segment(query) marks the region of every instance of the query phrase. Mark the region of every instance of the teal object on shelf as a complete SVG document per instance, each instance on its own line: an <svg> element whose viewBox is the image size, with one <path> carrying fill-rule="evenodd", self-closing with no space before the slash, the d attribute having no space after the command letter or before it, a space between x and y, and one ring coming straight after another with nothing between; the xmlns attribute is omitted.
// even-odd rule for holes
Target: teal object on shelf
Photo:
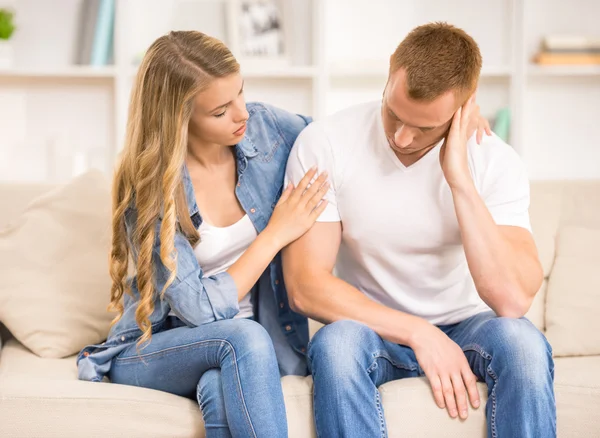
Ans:
<svg viewBox="0 0 600 438"><path fill-rule="evenodd" d="M497 113L495 122L493 128L493 132L504 141L508 142L509 135L510 131L510 108L502 108Z"/></svg>
<svg viewBox="0 0 600 438"><path fill-rule="evenodd" d="M103 66L107 65L112 51L115 8L115 0L101 0L98 8L98 12L95 32L92 49L91 60L90 64L94 66Z"/></svg>

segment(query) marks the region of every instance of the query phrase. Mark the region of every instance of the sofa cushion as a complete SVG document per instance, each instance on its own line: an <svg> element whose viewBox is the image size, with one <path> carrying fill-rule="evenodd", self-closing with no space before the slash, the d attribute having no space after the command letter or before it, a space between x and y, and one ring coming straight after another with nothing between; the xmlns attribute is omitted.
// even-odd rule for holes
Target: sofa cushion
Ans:
<svg viewBox="0 0 600 438"><path fill-rule="evenodd" d="M531 182L531 199L529 213L534 237L543 269L545 279L549 276L553 265L555 254L555 238L561 218L561 212L564 184L563 182Z"/></svg>
<svg viewBox="0 0 600 438"><path fill-rule="evenodd" d="M2 205L2 209L0 209L0 230L8 226L23 212L32 200L41 195L48 192L55 187L54 185L38 183L6 183L0 183L0 202Z"/></svg>
<svg viewBox="0 0 600 438"><path fill-rule="evenodd" d="M59 359L39 358L13 339L4 346L0 363L0 426L2 436L19 437L42 436L46 438L93 437L103 438L120 436L145 438L150 437L205 437L201 413L196 401L149 389L106 383L78 381L75 357Z"/></svg>
<svg viewBox="0 0 600 438"><path fill-rule="evenodd" d="M471 409L468 420L464 422L451 419L446 410L438 408L434 400L428 381L424 378L411 378L387 383L381 386L380 390L389 436L403 436L410 437L414 436L451 437L459 436L463 437L485 437L485 412L483 407L487 397L487 390L484 384L479 383L478 387L482 403L482 407L476 410ZM281 380L284 390L290 437L296 438L315 437L312 402L313 381L311 377L286 376Z"/></svg>
<svg viewBox="0 0 600 438"><path fill-rule="evenodd" d="M545 278L539 290L536 295L532 304L526 316L542 333L545 329L545 314L546 298L548 282Z"/></svg>
<svg viewBox="0 0 600 438"><path fill-rule="evenodd" d="M558 437L593 437L600 436L600 395L600 356L590 356L586 357L555 358L555 387L557 407Z"/></svg>
<svg viewBox="0 0 600 438"><path fill-rule="evenodd" d="M12 221L12 225L0 231L0 320L16 338L36 354L46 357L64 357L76 353L85 345L100 342L106 338L112 316L106 311L110 293L110 277L108 273L108 260L110 233L110 196L109 183L101 172L92 171L33 200L21 215Z"/></svg>
<svg viewBox="0 0 600 438"><path fill-rule="evenodd" d="M4 347L0 367L0 420L3 436L20 437L38 436L63 438L120 436L137 437L204 437L201 413L194 401L157 391L123 385L78 381L74 356L64 359L39 358L12 338ZM387 383L380 388L390 436L472 437L485 438L485 413L483 407L471 412L468 420L464 422L450 419L445 411L436 407L426 379L419 378ZM600 430L600 373L600 356L560 358L555 360L555 381L558 415L558 435L566 437L596 436ZM312 403L312 379L292 376L282 378L289 428L289 437L294 438L315 438ZM486 390L484 384L478 384L482 400L486 400Z"/></svg>
<svg viewBox="0 0 600 438"><path fill-rule="evenodd" d="M549 282L547 295L546 336L553 347L555 356L590 355L600 355L600 281L598 271L600 264L600 228L596 229L572 226L560 228L557 243L557 256Z"/></svg>

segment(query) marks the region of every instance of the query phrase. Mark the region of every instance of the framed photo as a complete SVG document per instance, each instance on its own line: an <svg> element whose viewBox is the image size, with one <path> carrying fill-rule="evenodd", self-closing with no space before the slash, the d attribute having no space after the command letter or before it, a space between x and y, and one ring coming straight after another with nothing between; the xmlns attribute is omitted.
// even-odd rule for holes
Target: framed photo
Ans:
<svg viewBox="0 0 600 438"><path fill-rule="evenodd" d="M230 0L229 5L229 46L242 65L250 63L258 63L263 66L267 64L275 66L289 65L289 44L288 33L284 21L283 0Z"/></svg>

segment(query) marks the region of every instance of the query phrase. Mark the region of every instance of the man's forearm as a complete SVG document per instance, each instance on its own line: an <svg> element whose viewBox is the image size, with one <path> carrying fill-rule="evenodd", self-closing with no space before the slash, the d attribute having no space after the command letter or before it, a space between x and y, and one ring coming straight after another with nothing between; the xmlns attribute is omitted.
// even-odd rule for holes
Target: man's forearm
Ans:
<svg viewBox="0 0 600 438"><path fill-rule="evenodd" d="M479 294L484 301L500 316L520 317L527 311L532 299L539 287L539 262L528 252L518 250L503 234L501 229L494 221L485 204L471 181L458 188L452 188L452 193L464 248L469 268Z"/></svg>
<svg viewBox="0 0 600 438"><path fill-rule="evenodd" d="M292 306L296 311L316 320L326 324L341 320L351 320L363 323L379 334L382 338L398 344L412 346L412 335L420 324L428 324L424 319L386 307L370 299L353 286L327 272L316 274L298 276L309 280L297 280L285 278L288 290L293 290L291 296L295 297L291 302Z"/></svg>

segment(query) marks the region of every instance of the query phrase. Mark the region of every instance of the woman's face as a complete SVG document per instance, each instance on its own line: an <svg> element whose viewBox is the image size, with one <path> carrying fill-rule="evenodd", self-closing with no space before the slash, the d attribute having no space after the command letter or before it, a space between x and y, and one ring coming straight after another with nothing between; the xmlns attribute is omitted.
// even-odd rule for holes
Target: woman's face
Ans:
<svg viewBox="0 0 600 438"><path fill-rule="evenodd" d="M246 128L246 122L249 116L246 107L243 92L243 80L239 73L220 78L214 79L207 89L199 93L194 100L194 107L189 125L189 134L204 143L228 146L235 145L243 139Z"/></svg>

